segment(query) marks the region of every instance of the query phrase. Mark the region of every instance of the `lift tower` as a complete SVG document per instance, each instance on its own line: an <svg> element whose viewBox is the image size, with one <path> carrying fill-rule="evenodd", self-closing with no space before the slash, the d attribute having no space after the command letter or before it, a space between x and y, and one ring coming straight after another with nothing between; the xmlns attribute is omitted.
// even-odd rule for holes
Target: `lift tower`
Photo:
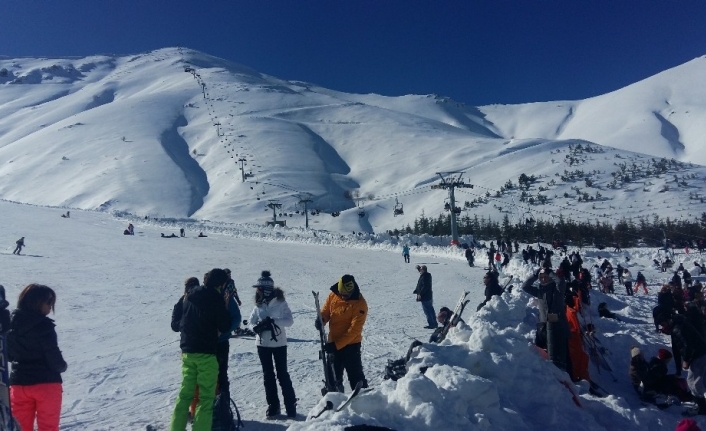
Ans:
<svg viewBox="0 0 706 431"><path fill-rule="evenodd" d="M431 186L432 189L449 189L449 199L451 218L451 234L452 238L451 245L459 246L458 236L458 232L456 216L460 213L460 208L456 207L454 192L455 188L473 188L473 184L465 183L462 179L463 172L457 171L455 172L437 172L441 179L441 183Z"/></svg>

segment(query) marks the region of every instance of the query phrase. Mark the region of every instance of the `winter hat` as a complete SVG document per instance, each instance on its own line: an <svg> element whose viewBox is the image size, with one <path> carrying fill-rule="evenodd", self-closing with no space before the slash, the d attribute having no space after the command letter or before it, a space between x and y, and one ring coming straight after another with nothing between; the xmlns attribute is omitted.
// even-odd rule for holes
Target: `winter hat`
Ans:
<svg viewBox="0 0 706 431"><path fill-rule="evenodd" d="M340 294L350 294L354 291L356 284L353 275L344 274L339 280L337 285L337 289Z"/></svg>
<svg viewBox="0 0 706 431"><path fill-rule="evenodd" d="M661 360L667 360L672 358L673 356L671 352L669 350L665 349L659 349L657 358L658 357Z"/></svg>
<svg viewBox="0 0 706 431"><path fill-rule="evenodd" d="M252 287L257 288L262 288L263 292L266 297L271 295L274 290L274 282L269 271L265 270L261 272L261 277L257 281Z"/></svg>
<svg viewBox="0 0 706 431"><path fill-rule="evenodd" d="M637 357L635 356L641 355L641 352L639 348L635 346L633 346L630 351L631 357L632 358Z"/></svg>
<svg viewBox="0 0 706 431"><path fill-rule="evenodd" d="M677 425L675 429L675 431L703 431L698 426L696 422L692 419L682 419Z"/></svg>

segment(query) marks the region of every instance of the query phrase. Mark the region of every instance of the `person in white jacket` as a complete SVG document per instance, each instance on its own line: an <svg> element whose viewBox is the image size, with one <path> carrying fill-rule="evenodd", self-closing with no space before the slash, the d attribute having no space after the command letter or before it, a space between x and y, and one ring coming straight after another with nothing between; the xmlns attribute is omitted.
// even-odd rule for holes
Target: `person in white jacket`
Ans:
<svg viewBox="0 0 706 431"><path fill-rule="evenodd" d="M633 278L631 272L626 268L624 268L623 271L622 278L624 285L626 289L626 293L629 297L633 295Z"/></svg>
<svg viewBox="0 0 706 431"><path fill-rule="evenodd" d="M282 392L287 416L292 418L296 417L296 398L287 367L287 338L285 328L293 325L293 316L281 289L275 287L269 271L262 271L261 276L253 287L256 288L255 301L255 306L250 316L249 321L257 335L256 339L258 355L263 369L265 393L268 406L266 413L266 418L272 418L279 415L281 411L276 382L278 379Z"/></svg>

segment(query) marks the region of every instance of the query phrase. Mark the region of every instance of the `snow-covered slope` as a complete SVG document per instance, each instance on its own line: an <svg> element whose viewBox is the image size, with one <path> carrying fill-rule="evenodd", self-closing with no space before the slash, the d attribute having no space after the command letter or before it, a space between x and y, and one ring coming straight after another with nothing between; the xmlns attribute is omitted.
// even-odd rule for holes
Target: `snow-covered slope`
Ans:
<svg viewBox="0 0 706 431"><path fill-rule="evenodd" d="M610 93L579 101L548 102L506 106L494 105L479 108L501 136L517 138L581 139L624 150L643 153L653 156L671 158L706 165L706 147L704 139L706 132L706 86L702 85L706 77L706 55L691 61Z"/></svg>
<svg viewBox="0 0 706 431"><path fill-rule="evenodd" d="M298 228L306 224L300 200L309 200L311 226L332 231L381 231L403 227L422 214L433 217L443 212L446 192L429 187L440 180L436 172L465 171L463 179L476 187L457 192L458 205L468 211L461 215L501 218L506 213L514 223L530 212L535 218L566 217L614 222L625 216L695 217L706 209L698 194L706 172L701 166L669 164L668 169L642 175L653 163L646 154L663 154L698 163L700 149L693 143L702 132L700 92L696 89L706 60L702 58L614 93L581 102L474 108L435 95L391 97L343 93L296 81L282 81L237 64L184 48L167 48L139 55L49 59L0 59L0 199L67 208L116 210L141 216L263 223L273 217L267 203L275 204L277 217ZM678 136L687 149L670 153L659 150L665 138ZM659 128L637 127L647 111L660 112ZM524 198L516 183L521 173L538 177ZM672 103L673 114L656 108L657 101ZM393 208L397 202L404 206L404 215L393 218ZM640 145L618 145L615 141L634 142L639 138ZM497 192L510 181L516 187ZM628 181L614 181L628 172ZM625 129L636 136L627 140ZM340 211L340 218L326 214ZM587 139L593 142L586 153Z"/></svg>
<svg viewBox="0 0 706 431"><path fill-rule="evenodd" d="M654 332L650 312L660 285L672 276L650 268L654 250L632 249L617 253L587 249L581 251L587 266L606 258L647 275L650 294L627 297L619 287L612 297L592 291L592 307L585 312L585 323L594 323L608 369L590 362L590 378L611 394L603 399L590 395L586 383L562 385L569 377L542 358L531 342L537 313L535 301L516 287L533 270L516 255L502 276L514 278L516 288L489 302L478 314L474 308L483 299L482 268L468 268L459 248L433 246L424 238L400 238L404 242L422 244L411 248L411 265L403 262L400 242L393 237L299 233L213 223L186 224L186 238L162 239L160 233L176 232L179 225L135 220L135 237L120 234L128 222L105 213L75 210L67 220L58 209L0 202L0 223L4 228L0 258L0 280L14 309L20 289L28 283L45 283L57 292L55 319L59 345L69 367L63 375L62 431L139 431L151 424L161 431L167 430L181 378L178 334L170 330L171 309L183 291L183 281L218 266L231 268L246 316L254 306L251 287L264 269L270 270L277 286L283 287L295 321L288 330L288 366L298 401L298 419L265 420L266 404L254 339L231 339L229 358L231 393L249 430L343 430L345 426L366 424L384 426L398 431L447 430L531 430L536 431L673 430L683 408L675 405L664 410L639 402L627 375L630 346L639 344L646 359L669 346L669 336ZM305 420L323 409L326 400L338 407L346 395L332 393L321 399L322 376L312 290L323 294L344 273L354 274L370 307L362 343L364 371L373 390L361 395L340 413L327 412L315 420ZM470 302L463 317L466 322L451 330L448 339L439 345L425 344L412 354L407 376L395 382L382 379L385 364L404 355L413 338L428 341L422 309L411 294L418 277L415 264L426 264L434 279L434 307L453 306L463 290L468 290ZM595 307L601 302L620 315L620 321L599 318ZM27 243L22 256L11 255L14 240L24 235ZM698 256L678 253L675 260L689 266ZM573 402L569 387L578 394L579 407ZM209 236L196 238L199 229Z"/></svg>

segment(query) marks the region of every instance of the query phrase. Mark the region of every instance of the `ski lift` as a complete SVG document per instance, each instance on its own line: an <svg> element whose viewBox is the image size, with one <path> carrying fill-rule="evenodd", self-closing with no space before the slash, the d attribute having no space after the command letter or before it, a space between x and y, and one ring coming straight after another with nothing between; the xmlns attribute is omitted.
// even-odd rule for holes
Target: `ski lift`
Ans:
<svg viewBox="0 0 706 431"><path fill-rule="evenodd" d="M461 208L459 207L454 207L453 212L456 214L460 214L461 212Z"/></svg>
<svg viewBox="0 0 706 431"><path fill-rule="evenodd" d="M451 209L451 207L449 203L447 202L445 202L444 207L444 211L450 211Z"/></svg>
<svg viewBox="0 0 706 431"><path fill-rule="evenodd" d="M332 217L336 217L340 216L340 212L338 211L332 211L331 214Z"/></svg>
<svg viewBox="0 0 706 431"><path fill-rule="evenodd" d="M535 220L532 213L528 210L523 213L523 214L521 218L523 224L527 226L532 226L535 224Z"/></svg>
<svg viewBox="0 0 706 431"><path fill-rule="evenodd" d="M403 207L404 206L400 203L399 202L397 198L396 197L396 202L393 211L393 216L402 215L404 214Z"/></svg>
<svg viewBox="0 0 706 431"><path fill-rule="evenodd" d="M363 218L365 215L366 214L364 210L362 209L361 208L358 212L358 214L359 218Z"/></svg>

